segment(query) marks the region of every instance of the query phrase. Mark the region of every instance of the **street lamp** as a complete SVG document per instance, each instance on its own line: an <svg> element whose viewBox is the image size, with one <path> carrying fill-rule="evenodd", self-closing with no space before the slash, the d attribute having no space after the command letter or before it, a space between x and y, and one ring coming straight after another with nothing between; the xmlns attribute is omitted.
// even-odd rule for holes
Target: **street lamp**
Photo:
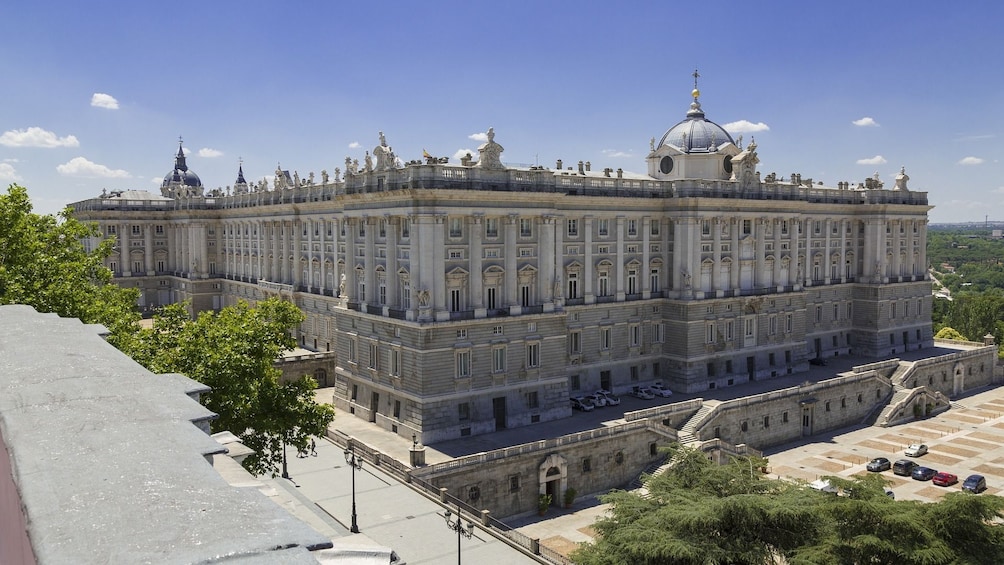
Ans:
<svg viewBox="0 0 1004 565"><path fill-rule="evenodd" d="M355 492L355 472L362 468L363 462L362 458L355 455L354 450L354 444L350 443L348 449L344 451L346 463L351 467L352 481L352 502L351 525L350 531L353 533L359 533L359 529L357 523L357 518Z"/></svg>
<svg viewBox="0 0 1004 565"><path fill-rule="evenodd" d="M458 564L461 565L461 537L465 537L470 540L473 536L474 524L469 519L465 528L462 523L462 519L459 502L458 505L458 510L455 521L453 520L451 511L447 508L444 515L448 528L457 532Z"/></svg>
<svg viewBox="0 0 1004 565"><path fill-rule="evenodd" d="M288 472L286 454L286 442L284 437L283 441L282 464L282 473L281 475L283 479L290 479Z"/></svg>

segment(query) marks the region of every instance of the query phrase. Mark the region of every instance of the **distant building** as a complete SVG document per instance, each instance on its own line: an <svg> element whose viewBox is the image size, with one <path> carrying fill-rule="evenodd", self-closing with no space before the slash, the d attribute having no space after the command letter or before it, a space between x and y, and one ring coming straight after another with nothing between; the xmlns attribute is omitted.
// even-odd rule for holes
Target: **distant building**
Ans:
<svg viewBox="0 0 1004 565"><path fill-rule="evenodd" d="M272 184L246 182L240 169L234 186L207 192L188 168L181 150L158 195L135 190L71 204L80 219L98 221L105 236L119 238L118 252L108 263L121 285L140 288L145 308L188 299L196 311L278 294L296 302L308 317L296 335L302 347L329 353L338 406L383 427L427 443L570 416L569 397L603 388L619 392L659 380L676 391L693 392L807 370L809 359L849 353L878 357L932 345L931 292L926 270L927 193L908 190L905 170L888 190L877 176L855 186L843 181L830 188L800 175L760 177L757 143L743 144L705 116L696 87L688 112L648 147L645 174L558 160L555 166L506 166L492 128L485 143L456 165L431 154L402 164L382 135L363 163L346 158L345 169L306 178L278 168Z"/></svg>

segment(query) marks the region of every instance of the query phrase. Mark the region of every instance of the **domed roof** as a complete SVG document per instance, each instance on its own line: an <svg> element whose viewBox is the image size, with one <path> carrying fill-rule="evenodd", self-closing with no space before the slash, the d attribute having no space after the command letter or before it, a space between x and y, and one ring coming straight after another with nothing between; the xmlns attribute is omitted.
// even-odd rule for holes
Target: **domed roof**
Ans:
<svg viewBox="0 0 1004 565"><path fill-rule="evenodd" d="M661 139L656 149L668 144L686 153L712 152L724 143L736 143L727 131L717 124L707 119L697 99L700 93L695 87L693 93L694 101L686 115L686 119L678 123L668 130Z"/></svg>
<svg viewBox="0 0 1004 565"><path fill-rule="evenodd" d="M179 185L196 188L202 187L202 183L198 175L188 169L184 153L180 142L178 153L175 158L175 164L174 169L165 175L161 188L166 188Z"/></svg>

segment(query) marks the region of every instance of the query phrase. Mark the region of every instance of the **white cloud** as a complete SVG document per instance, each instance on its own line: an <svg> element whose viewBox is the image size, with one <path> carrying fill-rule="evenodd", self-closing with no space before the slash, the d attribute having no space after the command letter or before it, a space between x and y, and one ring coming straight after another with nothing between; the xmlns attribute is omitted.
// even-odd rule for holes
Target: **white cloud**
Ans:
<svg viewBox="0 0 1004 565"><path fill-rule="evenodd" d="M731 133L759 132L763 131L767 131L770 129L768 125L762 122L753 123L747 120L738 120L740 121L731 122L722 126L725 130Z"/></svg>
<svg viewBox="0 0 1004 565"><path fill-rule="evenodd" d="M17 173L12 164L6 163L0 163L0 180L7 182L17 182L21 180L21 178Z"/></svg>
<svg viewBox="0 0 1004 565"><path fill-rule="evenodd" d="M632 157L631 153L613 149L605 149L600 152L609 157L615 158L628 157Z"/></svg>
<svg viewBox="0 0 1004 565"><path fill-rule="evenodd" d="M879 125L873 118L865 116L857 120L853 120L852 123L853 125L861 127L878 127Z"/></svg>
<svg viewBox="0 0 1004 565"><path fill-rule="evenodd" d="M93 93L90 106L114 110L119 109L119 104L117 100L110 95L102 93Z"/></svg>
<svg viewBox="0 0 1004 565"><path fill-rule="evenodd" d="M995 189L992 192L1000 194L1004 194L1004 186L1000 186Z"/></svg>
<svg viewBox="0 0 1004 565"><path fill-rule="evenodd" d="M487 142L488 138L486 132L482 132L478 133L475 133L468 136L469 139L483 142Z"/></svg>
<svg viewBox="0 0 1004 565"><path fill-rule="evenodd" d="M75 136L69 135L60 139L54 132L47 131L39 127L30 127L23 130L9 130L0 135L0 145L11 147L38 147L45 148L68 147L79 147L79 142Z"/></svg>
<svg viewBox="0 0 1004 565"><path fill-rule="evenodd" d="M978 165L983 163L984 159L972 156L967 156L959 161L958 164L963 165Z"/></svg>
<svg viewBox="0 0 1004 565"><path fill-rule="evenodd" d="M996 138L996 134L978 134L974 135L967 135L958 137L952 141L959 142L981 141L984 140Z"/></svg>
<svg viewBox="0 0 1004 565"><path fill-rule="evenodd" d="M150 179L151 184L153 184L159 186L163 183L163 179L154 177Z"/></svg>
<svg viewBox="0 0 1004 565"><path fill-rule="evenodd" d="M127 171L119 169L111 169L105 166L90 161L82 157L75 157L65 164L59 165L56 168L59 173L65 176L111 178L131 178L131 176Z"/></svg>
<svg viewBox="0 0 1004 565"><path fill-rule="evenodd" d="M352 142L347 146L351 149L356 149L361 147L360 143L358 142Z"/></svg>
<svg viewBox="0 0 1004 565"><path fill-rule="evenodd" d="M454 154L452 158L457 161L466 156L467 154L471 154L473 159L477 161L478 153L476 150L462 148L457 150Z"/></svg>
<svg viewBox="0 0 1004 565"><path fill-rule="evenodd" d="M207 148L201 148L198 153L198 157L209 158L214 158L222 156L223 152L215 149Z"/></svg>
<svg viewBox="0 0 1004 565"><path fill-rule="evenodd" d="M862 165L875 165L884 164L888 162L884 157L880 155L876 155L876 156L869 158L860 159L856 161L857 164Z"/></svg>

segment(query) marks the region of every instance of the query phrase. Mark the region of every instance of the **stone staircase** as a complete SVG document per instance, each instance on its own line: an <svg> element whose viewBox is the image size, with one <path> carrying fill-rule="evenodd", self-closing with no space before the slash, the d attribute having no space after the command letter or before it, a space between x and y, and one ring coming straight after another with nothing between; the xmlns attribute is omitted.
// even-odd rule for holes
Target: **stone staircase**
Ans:
<svg viewBox="0 0 1004 565"><path fill-rule="evenodd" d="M909 389L905 388L900 384L894 384L894 394L880 414L876 420L879 425L885 425L894 412L898 409L900 403L908 398L913 393L914 389Z"/></svg>
<svg viewBox="0 0 1004 565"><path fill-rule="evenodd" d="M714 411L719 403L715 401L705 401L701 408L685 422L678 432L678 440L680 444L687 445L699 441L697 436L698 428L704 421L709 414Z"/></svg>
<svg viewBox="0 0 1004 565"><path fill-rule="evenodd" d="M645 477L658 475L673 465L670 457L666 457L654 462L647 467L631 484L630 490L637 490L638 494L643 497L648 497L649 495L644 479Z"/></svg>

